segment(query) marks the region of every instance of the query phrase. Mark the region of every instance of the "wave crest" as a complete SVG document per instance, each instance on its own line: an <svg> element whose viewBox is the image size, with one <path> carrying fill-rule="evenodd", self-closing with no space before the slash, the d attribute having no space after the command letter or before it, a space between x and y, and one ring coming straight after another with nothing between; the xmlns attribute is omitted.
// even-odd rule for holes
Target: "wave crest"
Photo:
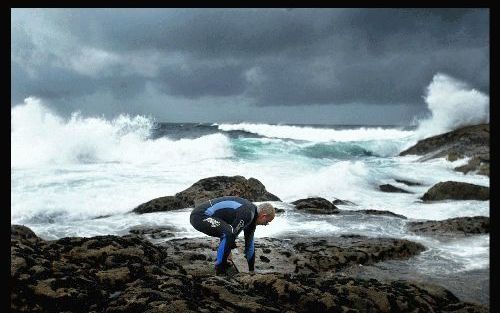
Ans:
<svg viewBox="0 0 500 313"><path fill-rule="evenodd" d="M237 124L216 124L220 130L229 131L241 130L270 138L275 138L301 140L316 142L324 142L335 141L339 142L356 141L376 140L381 139L398 139L407 137L413 134L413 131L409 131L392 128L388 129L380 127L362 127L354 129L331 129L303 126L280 125L243 123Z"/></svg>
<svg viewBox="0 0 500 313"><path fill-rule="evenodd" d="M434 76L432 81L427 88L427 93L425 97L425 101L431 114L428 118L418 121L418 125L415 136L419 139L425 138L444 133L466 126L484 123L489 123L489 97L483 93L475 89L471 88L463 82L442 73L439 73Z"/></svg>
<svg viewBox="0 0 500 313"><path fill-rule="evenodd" d="M172 140L164 137L156 139L150 139L151 132L155 126L155 121L151 118L140 116L131 116L123 114L111 120L100 117L83 117L78 113L73 113L69 119L64 119L51 110L38 99L34 98L27 98L23 104L11 108L11 167L27 167L45 164L110 162L141 163L171 163L193 161L209 158L217 158L230 157L232 153L228 137L221 134L213 134L194 139Z"/></svg>

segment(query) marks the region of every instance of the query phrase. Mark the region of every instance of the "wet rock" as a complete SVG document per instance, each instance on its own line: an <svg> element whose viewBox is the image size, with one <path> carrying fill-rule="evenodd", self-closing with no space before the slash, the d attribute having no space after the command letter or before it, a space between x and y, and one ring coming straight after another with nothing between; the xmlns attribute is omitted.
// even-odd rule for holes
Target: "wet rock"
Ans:
<svg viewBox="0 0 500 313"><path fill-rule="evenodd" d="M178 198L174 196L166 196L162 197L156 198L140 205L133 210L133 212L141 214L148 213L168 211L184 208L189 206L189 204Z"/></svg>
<svg viewBox="0 0 500 313"><path fill-rule="evenodd" d="M11 257L14 262L14 270L10 273L13 280L11 308L17 312L64 312L93 312L92 306L101 307L106 304L111 295L125 288L127 284L141 278L149 271L153 271L155 266L159 267L155 272L162 275L171 274L185 275L185 271L181 266L165 261L166 255L162 249L155 246L134 236L117 237L113 236L100 236L89 238L65 238L55 241L34 240L30 242L21 243L19 239L28 236L33 240L33 233L13 225L11 239ZM30 253L29 261L23 256L28 248Z"/></svg>
<svg viewBox="0 0 500 313"><path fill-rule="evenodd" d="M318 214L334 214L339 212L339 209L331 202L323 198L319 197L315 197L313 198L309 198L297 200L290 203L294 204L297 210L303 210L309 213Z"/></svg>
<svg viewBox="0 0 500 313"><path fill-rule="evenodd" d="M454 168L454 170L461 172L464 174L466 174L470 172L477 172L477 174L482 175L489 176L490 171L489 170L489 155L487 161L485 160L485 156L481 156L481 157L476 156L469 160L467 164Z"/></svg>
<svg viewBox="0 0 500 313"><path fill-rule="evenodd" d="M11 260L11 275L12 277L17 276L19 272L27 267L27 263L25 259L22 257L18 256L14 256Z"/></svg>
<svg viewBox="0 0 500 313"><path fill-rule="evenodd" d="M352 212L356 212L364 214L374 215L385 216L395 217L403 219L407 219L407 217L403 215L397 214L390 211L383 210L379 210L367 209L365 210L360 210L350 211Z"/></svg>
<svg viewBox="0 0 500 313"><path fill-rule="evenodd" d="M396 187L390 184L379 185L379 189L384 192L397 193L412 193L408 191L401 188Z"/></svg>
<svg viewBox="0 0 500 313"><path fill-rule="evenodd" d="M274 273L270 274L240 275L235 279L239 282L251 293L257 297L269 297L275 299L274 307L279 308L281 312L326 312L439 312L489 312L487 307L470 303L461 302L450 292L439 286L410 281L399 280L390 282L382 282L372 279L366 280L336 277L321 278L291 277L281 274Z"/></svg>
<svg viewBox="0 0 500 313"><path fill-rule="evenodd" d="M331 202L335 205L354 205L354 206L358 204L355 204L355 203L348 200L336 199Z"/></svg>
<svg viewBox="0 0 500 313"><path fill-rule="evenodd" d="M25 226L21 225L11 225L11 241L30 242L36 242L41 240L32 230Z"/></svg>
<svg viewBox="0 0 500 313"><path fill-rule="evenodd" d="M270 201L281 201L278 197L268 192L263 184L258 180L254 178L247 179L242 176L216 176L200 180L185 190L178 193L173 196L168 196L157 198L140 205L131 211L139 214L173 210L196 206L198 204L213 198L224 196L238 196L255 202Z"/></svg>
<svg viewBox="0 0 500 313"><path fill-rule="evenodd" d="M157 239L174 237L175 236L175 232L179 230L172 226L151 227L137 226L130 229L129 228L129 233L135 234L145 238L148 239Z"/></svg>
<svg viewBox="0 0 500 313"><path fill-rule="evenodd" d="M444 181L436 184L429 189L421 198L422 200L427 201L452 200L489 200L489 187L481 186L468 183L452 181Z"/></svg>
<svg viewBox="0 0 500 313"><path fill-rule="evenodd" d="M110 217L112 215L107 214L109 215L102 215L92 218L93 219L102 219Z"/></svg>
<svg viewBox="0 0 500 313"><path fill-rule="evenodd" d="M389 260L382 261L372 265L356 266L348 267L338 272L336 276L341 277L349 277L357 279L375 279L379 281L392 281L396 280L417 281L424 283L430 283L444 287L449 290L456 296L463 301L469 301L489 306L490 300L490 269L488 268L469 271L450 272L444 271L437 275L433 272L427 273L423 273L410 262L403 260Z"/></svg>
<svg viewBox="0 0 500 313"><path fill-rule="evenodd" d="M414 146L400 153L400 156L409 155L422 155L421 161L424 161L435 158L446 157L450 160L456 160L460 158L469 157L471 160L466 168L462 167L456 169L465 173L472 170L476 171L480 174L489 176L490 148L490 133L489 124L480 124L478 125L468 126L449 132L421 140Z"/></svg>
<svg viewBox="0 0 500 313"><path fill-rule="evenodd" d="M347 236L325 238L321 237L304 238L300 237L283 239L271 238L259 238L255 240L255 249L256 261L255 266L258 271L303 274L320 273L330 275L340 269L353 265L374 263L387 259L405 259L417 254L426 249L422 245L411 241L388 238L373 238L362 236ZM212 274L218 245L220 239L209 237L204 238L174 239L161 243L172 257L174 261L183 265L187 272L194 276L204 276ZM244 257L244 241L241 237L236 240L237 249L233 249L233 260L240 271L247 271L248 266ZM203 254L205 258L198 257Z"/></svg>
<svg viewBox="0 0 500 313"><path fill-rule="evenodd" d="M408 230L416 233L431 234L447 234L458 235L485 234L489 233L490 225L490 218L483 216L475 216L473 217L460 217L437 221L415 221L407 223Z"/></svg>
<svg viewBox="0 0 500 313"><path fill-rule="evenodd" d="M200 203L216 197L227 196L238 196L255 202L268 201L281 201L278 197L268 192L263 184L258 180L254 178L247 179L242 176L235 176L231 177L227 176L217 176L200 180L187 189L176 194L177 198L181 199L189 205L194 206Z"/></svg>
<svg viewBox="0 0 500 313"><path fill-rule="evenodd" d="M109 286L109 288L123 288L126 282L130 281L130 275L131 273L128 267L125 266L121 267L111 269L99 271L95 273L96 278L101 285L105 284Z"/></svg>
<svg viewBox="0 0 500 313"><path fill-rule="evenodd" d="M408 180L399 179L395 179L396 182L404 184L410 186L422 186L422 183L418 182L416 182Z"/></svg>

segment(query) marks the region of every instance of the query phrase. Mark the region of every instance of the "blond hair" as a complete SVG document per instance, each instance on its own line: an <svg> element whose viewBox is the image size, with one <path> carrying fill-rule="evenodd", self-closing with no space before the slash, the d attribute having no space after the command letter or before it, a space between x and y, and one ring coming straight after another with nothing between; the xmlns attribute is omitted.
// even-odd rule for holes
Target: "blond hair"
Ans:
<svg viewBox="0 0 500 313"><path fill-rule="evenodd" d="M258 206L258 212L269 216L273 218L275 217L275 209L271 204L267 203L263 203L259 205Z"/></svg>

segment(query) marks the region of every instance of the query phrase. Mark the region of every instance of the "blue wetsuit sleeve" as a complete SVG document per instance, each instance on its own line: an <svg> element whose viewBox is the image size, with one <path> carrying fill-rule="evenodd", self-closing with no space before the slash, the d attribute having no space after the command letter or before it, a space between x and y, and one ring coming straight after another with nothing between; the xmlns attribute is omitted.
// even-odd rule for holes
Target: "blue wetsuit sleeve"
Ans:
<svg viewBox="0 0 500 313"><path fill-rule="evenodd" d="M245 256L247 260L248 264L249 271L254 271L255 257L254 240L255 224L250 226L244 230L245 244Z"/></svg>

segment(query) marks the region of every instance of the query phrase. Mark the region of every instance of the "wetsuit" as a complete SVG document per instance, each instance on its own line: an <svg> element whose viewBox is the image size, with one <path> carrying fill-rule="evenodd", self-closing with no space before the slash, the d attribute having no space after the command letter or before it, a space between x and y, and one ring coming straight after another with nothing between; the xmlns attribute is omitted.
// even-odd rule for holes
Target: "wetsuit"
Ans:
<svg viewBox="0 0 500 313"><path fill-rule="evenodd" d="M200 204L194 208L190 216L190 223L196 229L208 235L220 238L220 242L217 252L217 256L215 264L216 274L225 273L227 266L227 260L232 248L235 248L235 239L243 229L244 230L245 246L245 256L247 260L249 271L253 271L255 259L254 244L254 232L256 227L257 211L257 207L251 202L243 198L227 196L216 198Z"/></svg>

